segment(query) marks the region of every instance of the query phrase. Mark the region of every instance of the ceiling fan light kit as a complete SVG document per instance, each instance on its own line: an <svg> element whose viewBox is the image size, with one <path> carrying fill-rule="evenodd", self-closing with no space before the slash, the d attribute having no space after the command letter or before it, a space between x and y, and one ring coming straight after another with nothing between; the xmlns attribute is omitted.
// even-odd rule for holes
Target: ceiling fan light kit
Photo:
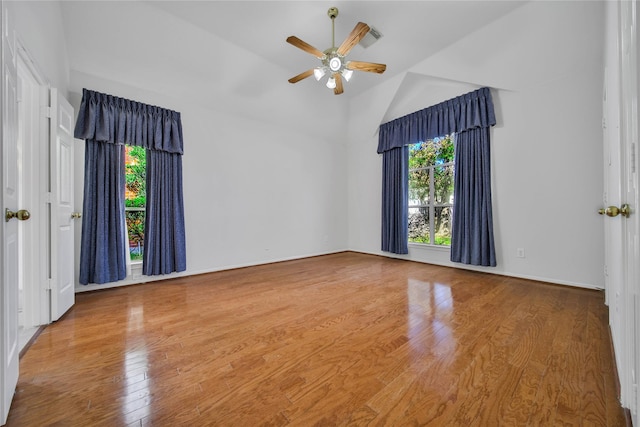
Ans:
<svg viewBox="0 0 640 427"><path fill-rule="evenodd" d="M326 86L334 91L335 96L343 93L343 79L348 82L351 78L354 70L370 72L381 74L386 70L386 65L374 63L358 61L346 61L345 58L352 48L362 40L369 32L370 28L367 24L359 22L339 47L335 47L335 19L338 15L338 9L335 7L330 7L327 13L332 21L332 47L322 51L314 47L294 36L287 37L286 41L294 46L311 54L322 61L320 66L302 73L289 79L289 83L296 83L313 74L318 82L327 74L329 75Z"/></svg>

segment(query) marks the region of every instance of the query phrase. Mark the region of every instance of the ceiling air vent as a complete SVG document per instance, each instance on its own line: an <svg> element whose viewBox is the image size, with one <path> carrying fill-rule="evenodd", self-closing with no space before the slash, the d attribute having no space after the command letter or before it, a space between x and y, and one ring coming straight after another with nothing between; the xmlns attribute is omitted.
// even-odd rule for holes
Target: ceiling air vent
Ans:
<svg viewBox="0 0 640 427"><path fill-rule="evenodd" d="M370 29L368 33L361 39L359 43L363 48L367 48L373 44L383 36L377 29L370 25Z"/></svg>

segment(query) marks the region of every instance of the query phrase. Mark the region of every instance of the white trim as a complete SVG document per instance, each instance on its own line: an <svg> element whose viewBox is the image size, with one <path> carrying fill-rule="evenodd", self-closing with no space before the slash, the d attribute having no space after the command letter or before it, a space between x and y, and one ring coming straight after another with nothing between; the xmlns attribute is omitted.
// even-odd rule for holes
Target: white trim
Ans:
<svg viewBox="0 0 640 427"><path fill-rule="evenodd" d="M434 250L444 252L450 252L451 247L446 245L439 245L423 243L412 242L408 242L408 246L412 248L429 251Z"/></svg>
<svg viewBox="0 0 640 427"><path fill-rule="evenodd" d="M25 306L29 308L30 313L26 327L35 327L49 323L49 303L47 289L48 288L49 230L47 190L49 186L48 149L48 140L49 120L46 116L46 110L49 104L49 82L25 47L20 38L16 39L18 74L23 75L28 73L28 78L33 81L39 92L37 96L37 105L32 106L37 109L37 118L31 129L34 133L30 139L31 143L30 159L23 159L23 173L31 173L25 182L31 182L28 196L28 200L23 201L24 206L30 210L32 215L31 221L35 223L32 228L31 238L26 241L32 249L27 253L23 253L23 257L31 261L28 274L32 282L29 291L25 288L25 294L29 300Z"/></svg>
<svg viewBox="0 0 640 427"><path fill-rule="evenodd" d="M350 249L343 249L338 250L267 260L257 263L246 263L227 266L216 268L154 276L141 276L134 279L130 279L104 284L76 285L75 292L78 293L115 288L124 286L148 283L157 281L198 275L249 267L257 266L314 257L345 252L359 253L403 260L406 261L472 271L502 276L567 286L593 290L603 290L603 288L594 285L527 275L516 274L505 272L488 271L486 268L463 265L455 265L409 259L401 255L396 255L379 252L373 252ZM140 269L142 264L138 264Z"/></svg>
<svg viewBox="0 0 640 427"><path fill-rule="evenodd" d="M596 290L603 290L603 288L594 285L562 280L546 278L537 276L525 275L499 271L490 271L490 267L476 267L469 265L462 264L444 263L429 261L430 262L407 258L407 255L396 255L384 252L372 252L352 249L351 252L354 252L391 258L399 259L411 262L415 262L457 269L467 270L496 275L516 278L568 286Z"/></svg>
<svg viewBox="0 0 640 427"><path fill-rule="evenodd" d="M16 49L19 56L21 57L25 64L36 78L41 85L50 88L50 81L46 77L37 63L26 48L20 37L17 37L16 42Z"/></svg>
<svg viewBox="0 0 640 427"><path fill-rule="evenodd" d="M229 270L263 265L314 257L344 252L357 252L346 249L339 250L288 257L267 260L256 263L246 263L227 266L217 268L194 271L188 271L177 273L173 273L165 275L149 276L144 276L136 277L135 270L136 265L132 265L132 274L133 278L120 281L103 284L96 284L80 285L76 284L75 291L77 293L114 288L131 285L141 284L163 280L192 276ZM137 264L141 271L142 265Z"/></svg>

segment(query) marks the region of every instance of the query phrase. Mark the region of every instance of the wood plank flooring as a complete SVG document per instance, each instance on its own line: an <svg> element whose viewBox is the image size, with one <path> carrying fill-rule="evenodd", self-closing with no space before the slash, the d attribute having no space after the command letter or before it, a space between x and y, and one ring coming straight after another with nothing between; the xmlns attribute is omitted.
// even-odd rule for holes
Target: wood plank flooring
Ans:
<svg viewBox="0 0 640 427"><path fill-rule="evenodd" d="M624 414L617 400L603 292L566 287L348 252L332 255L80 294L75 305L59 322L46 327L21 360L19 380L7 426L210 426L335 426L625 426Z"/></svg>

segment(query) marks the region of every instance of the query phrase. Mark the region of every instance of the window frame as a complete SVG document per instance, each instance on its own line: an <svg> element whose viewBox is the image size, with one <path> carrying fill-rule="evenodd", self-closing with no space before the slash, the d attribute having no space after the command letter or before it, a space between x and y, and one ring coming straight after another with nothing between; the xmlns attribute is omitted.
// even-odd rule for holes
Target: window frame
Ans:
<svg viewBox="0 0 640 427"><path fill-rule="evenodd" d="M137 259L132 259L131 246L131 242L129 238L130 237L129 232L130 234L129 228L127 224L127 212L144 212L144 220L146 223L146 206L126 206L128 200L125 194L125 225L128 245L127 249L130 265L143 264L144 244L144 238L143 240L141 258ZM126 180L127 170L127 166L128 166L126 161L129 156L128 150L131 150L135 148L135 146L129 145L125 145L125 150L127 150L127 153L125 157L125 182ZM147 168L145 163L145 199L146 197L146 178ZM147 151L145 148L145 156Z"/></svg>
<svg viewBox="0 0 640 427"><path fill-rule="evenodd" d="M444 163L437 163L416 168L408 168L407 184L407 188L410 194L411 184L411 173L418 171L428 170L429 176L429 191L428 204L418 203L420 204L411 204L411 198L409 197L407 202L407 218L410 218L410 209L428 208L429 226L429 243L412 241L408 232L407 237L407 244L410 245L425 248L433 248L446 250L450 250L451 245L436 244L435 215L436 208L450 208L451 216L454 208L453 197L453 192L451 198L451 202L445 203L436 203L435 190L435 172L436 168L440 168L451 167L455 172L455 134L451 134L440 137L436 137L440 139L450 138L454 147L453 161ZM435 138L409 145L409 159L411 159L411 147L418 144L434 144Z"/></svg>

